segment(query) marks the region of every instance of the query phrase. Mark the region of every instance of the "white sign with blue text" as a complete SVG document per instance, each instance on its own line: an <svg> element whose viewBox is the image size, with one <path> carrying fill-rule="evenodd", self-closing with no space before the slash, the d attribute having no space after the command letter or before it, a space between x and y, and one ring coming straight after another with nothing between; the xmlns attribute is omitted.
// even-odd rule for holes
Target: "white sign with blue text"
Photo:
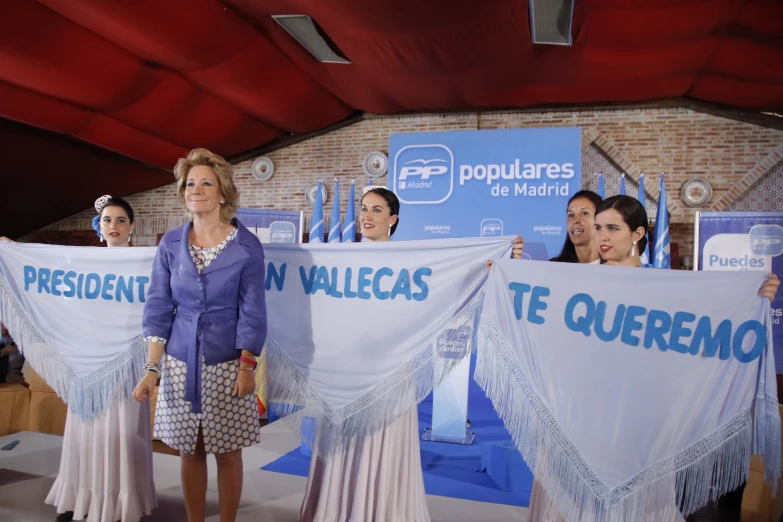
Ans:
<svg viewBox="0 0 783 522"><path fill-rule="evenodd" d="M616 522L675 520L679 512L686 516L738 487L748 476L751 454L763 455L766 482L776 485L780 469L780 429L768 299L757 294L767 275L759 272L694 272L555 263L523 262L500 259L491 269L480 323L476 375L537 480L565 520Z"/></svg>
<svg viewBox="0 0 783 522"><path fill-rule="evenodd" d="M526 258L547 259L557 254L562 246L565 236L564 218L567 200L581 187L581 129L576 127L556 128L434 132L395 134L390 135L389 157L391 166L389 186L397 195L401 203L400 224L394 236L395 240L467 237L489 237L516 234L525 237Z"/></svg>
<svg viewBox="0 0 783 522"><path fill-rule="evenodd" d="M717 270L724 271L759 271L767 274L775 273L779 278L783 278L783 212L702 212L697 214L697 233L696 237L697 269L708 271ZM783 325L780 321L783 317L783 292L778 294L770 309L770 313L776 350L775 355L775 364L778 372L783 372Z"/></svg>
<svg viewBox="0 0 783 522"><path fill-rule="evenodd" d="M268 331L266 346L271 410L296 425L305 417L316 418L318 438L313 443L322 459L353 438L360 438L387 426L412 409L469 354L469 342L483 300L487 271L484 261L505 255L512 247L511 237L398 243L308 244L269 244L264 247L265 296ZM142 311L151 285L164 283L149 280L155 248L115 249L0 243L0 321L6 325L30 363L81 419L91 419L103 412L114 400L126 400L145 371L146 345L142 336Z"/></svg>

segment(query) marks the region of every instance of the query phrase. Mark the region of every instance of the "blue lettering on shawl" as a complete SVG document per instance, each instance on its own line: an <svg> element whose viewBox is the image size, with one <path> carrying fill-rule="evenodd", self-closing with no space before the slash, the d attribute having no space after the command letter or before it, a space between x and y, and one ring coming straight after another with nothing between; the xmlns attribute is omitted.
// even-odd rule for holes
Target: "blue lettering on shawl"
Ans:
<svg viewBox="0 0 783 522"><path fill-rule="evenodd" d="M74 271L66 271L60 269L38 268L28 265L23 267L24 275L25 291L30 292L32 287L39 293L47 293L56 297L87 299L91 300L100 298L110 301L122 302L124 297L127 302L133 303L136 297L133 293L137 293L139 303L145 303L145 287L149 280L149 276L126 276L115 274L105 274L103 277L96 273L78 273Z"/></svg>
<svg viewBox="0 0 783 522"><path fill-rule="evenodd" d="M515 282L509 283L509 288L514 294L514 305L515 315L517 320L521 320L523 315L523 300L524 294L531 290L531 286L527 284Z"/></svg>
<svg viewBox="0 0 783 522"><path fill-rule="evenodd" d="M581 332L587 337L591 336L590 327L595 318L595 303L593 299L589 294L583 293L578 293L570 298L565 308L565 322L567 327L571 330L577 332ZM574 317L576 307L580 304L584 304L586 309L583 317Z"/></svg>
<svg viewBox="0 0 783 522"><path fill-rule="evenodd" d="M314 283L312 285L311 290L311 294L316 294L318 290L323 290L325 294L329 295L330 288L329 279L329 275L326 266L317 266L317 270Z"/></svg>
<svg viewBox="0 0 783 522"><path fill-rule="evenodd" d="M51 287L51 291L52 295L57 296L61 296L62 294L58 288L62 283L62 278L65 272L59 269L53 271L52 274Z"/></svg>
<svg viewBox="0 0 783 522"><path fill-rule="evenodd" d="M114 284L111 282L118 277L114 274L106 274L103 280L101 297L105 300L112 300L115 298L109 292L114 289Z"/></svg>
<svg viewBox="0 0 783 522"><path fill-rule="evenodd" d="M347 267L346 270L344 291L343 292L345 298L357 298L357 293L351 289L352 273L352 269L349 267Z"/></svg>
<svg viewBox="0 0 783 522"><path fill-rule="evenodd" d="M749 363L761 356L766 346L767 338L766 327L759 322L754 320L748 320L738 326L733 338L733 352L736 359L742 363ZM755 333L755 341L750 351L744 353L743 346L743 342L746 335L751 332Z"/></svg>
<svg viewBox="0 0 783 522"><path fill-rule="evenodd" d="M645 315L647 311L646 308L639 306L632 305L627 307L623 324L621 337L621 341L626 344L632 346L638 346L640 341L639 337L633 334L633 332L641 330L643 326L643 324L635 319Z"/></svg>
<svg viewBox="0 0 783 522"><path fill-rule="evenodd" d="M675 312L673 319L669 344L669 349L684 354L690 352L690 347L680 342L680 337L688 337L692 335L692 330L684 325L683 323L695 322L696 318L694 314L687 312Z"/></svg>
<svg viewBox="0 0 783 522"><path fill-rule="evenodd" d="M547 309L548 305L540 299L543 297L549 296L551 292L549 288L540 286L537 286L533 288L529 305L527 318L529 323L536 324L544 324L545 319L537 313Z"/></svg>
<svg viewBox="0 0 783 522"><path fill-rule="evenodd" d="M63 281L65 285L69 289L63 292L63 296L69 298L73 297L76 293L76 287L75 283L72 279L76 276L76 272L70 271L65 274Z"/></svg>
<svg viewBox="0 0 783 522"><path fill-rule="evenodd" d="M133 303L133 291L134 277L132 276L126 279L124 276L119 276L116 287L116 301L120 303L122 299L122 295L124 295L127 302Z"/></svg>
<svg viewBox="0 0 783 522"><path fill-rule="evenodd" d="M51 273L50 269L46 268L40 268L38 271L38 292L40 295L44 290L47 294L51 293L49 286L49 282L51 277Z"/></svg>
<svg viewBox="0 0 783 522"><path fill-rule="evenodd" d="M278 291L282 291L285 280L285 277L287 265L286 263L282 263L278 271L277 267L270 261L267 266L267 271L265 285L266 291L271 291L273 281L277 290Z"/></svg>
<svg viewBox="0 0 783 522"><path fill-rule="evenodd" d="M32 266L26 265L23 270L24 270L24 275L25 291L29 291L30 285L36 281L37 274L37 270Z"/></svg>
<svg viewBox="0 0 783 522"><path fill-rule="evenodd" d="M698 355L701 350L703 357L711 358L719 355L720 360L728 360L732 356L743 365L759 359L766 347L766 330L763 324L754 320L745 321L733 332L731 320L723 318L713 332L712 325L714 321L708 316L698 316L692 312L680 311L673 314L663 310L651 309L636 305L618 304L611 319L607 315L607 302L597 301L588 293L579 293L570 297L565 307L564 320L566 327L587 337L594 333L601 340L608 343L618 340L629 346L643 346L646 350L656 345L661 352L671 351L683 354ZM535 302L536 287L521 283L510 283L509 287L514 293L514 309L516 318L520 320L524 316L523 299L526 292L531 292L531 303ZM532 323L531 317L535 314L528 309L528 320ZM750 332L754 336L750 339L746 338ZM606 324L608 318L612 324ZM543 291L541 295L549 295Z"/></svg>
<svg viewBox="0 0 783 522"><path fill-rule="evenodd" d="M521 320L524 313L523 306L524 293L531 292L531 296L527 312L527 321L533 324L544 325L545 319L537 313L547 309L548 305L540 299L543 297L549 296L551 292L548 287L539 286L533 287L531 291L531 286L523 283L513 282L509 284L509 288L514 294L514 309L517 320Z"/></svg>
<svg viewBox="0 0 783 522"><path fill-rule="evenodd" d="M299 272L303 287L304 292L307 296L312 293L312 289L315 278L317 267L315 266L310 267L309 278L306 274L304 266L299 266Z"/></svg>
<svg viewBox="0 0 783 522"><path fill-rule="evenodd" d="M136 281L138 288L139 303L145 303L145 285L149 282L150 278L146 276L136 276Z"/></svg>
<svg viewBox="0 0 783 522"><path fill-rule="evenodd" d="M336 298L342 298L343 294L337 289L339 279L338 276L338 267L331 267L331 275L330 288L329 293L331 297Z"/></svg>
<svg viewBox="0 0 783 522"><path fill-rule="evenodd" d="M372 280L368 277L373 273L373 269L369 267L360 267L358 274L358 289L357 293L359 298L365 300L369 300L372 296L366 289L372 285Z"/></svg>
<svg viewBox="0 0 783 522"><path fill-rule="evenodd" d="M654 309L649 311L647 318L647 323L644 338L644 348L648 349L652 347L652 343L655 342L662 353L668 350L668 343L664 335L670 331L672 322L671 315L664 311Z"/></svg>
<svg viewBox="0 0 783 522"><path fill-rule="evenodd" d="M620 334L626 306L622 304L618 305L613 320L611 330L607 331L604 328L605 319L607 304L603 301L598 301L595 314L595 323L594 328L596 336L601 340L605 342L610 342L615 340Z"/></svg>
<svg viewBox="0 0 783 522"><path fill-rule="evenodd" d="M96 273L90 273L86 275L85 288L85 298L90 300L95 299L100 295L101 284L101 280L100 276ZM91 289L91 283L94 283L94 288Z"/></svg>
<svg viewBox="0 0 783 522"><path fill-rule="evenodd" d="M412 296L411 297L410 276L408 269L402 269L399 274L396 282L391 292L391 299L395 299L399 295L404 295L407 300L411 300Z"/></svg>
<svg viewBox="0 0 783 522"><path fill-rule="evenodd" d="M703 356L713 358L719 350L719 360L727 360L731 357L732 349L731 343L732 333L732 325L731 320L727 319L720 322L713 336L710 317L704 315L700 319L694 331L689 352L692 355L697 355L702 345L704 345Z"/></svg>
<svg viewBox="0 0 783 522"><path fill-rule="evenodd" d="M374 274L372 285L373 289L373 293L377 299L382 300L387 300L390 296L390 291L381 291L380 280L382 276L391 277L394 273L392 269L387 267L382 267L376 271L375 276Z"/></svg>
<svg viewBox="0 0 783 522"><path fill-rule="evenodd" d="M420 289L420 292L414 293L412 297L416 301L424 301L428 297L429 289L428 284L422 279L426 276L432 276L432 269L428 267L421 267L414 272L413 277L414 284Z"/></svg>

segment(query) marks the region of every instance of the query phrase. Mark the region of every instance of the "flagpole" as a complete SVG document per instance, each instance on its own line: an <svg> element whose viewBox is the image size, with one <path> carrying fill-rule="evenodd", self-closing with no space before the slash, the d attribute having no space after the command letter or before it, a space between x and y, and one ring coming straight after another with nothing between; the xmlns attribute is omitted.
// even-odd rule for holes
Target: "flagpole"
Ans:
<svg viewBox="0 0 783 522"><path fill-rule="evenodd" d="M605 191L603 174L601 173L597 174L598 178L598 182L597 193L601 198L602 200L605 199Z"/></svg>
<svg viewBox="0 0 783 522"><path fill-rule="evenodd" d="M311 223L310 233L308 241L310 243L323 243L324 235L323 201L322 192L322 179L318 179L318 181Z"/></svg>
<svg viewBox="0 0 783 522"><path fill-rule="evenodd" d="M352 177L349 191L349 195L346 207L344 222L345 226L342 232L342 242L355 242L356 231L355 222L356 224L355 207L355 181Z"/></svg>
<svg viewBox="0 0 783 522"><path fill-rule="evenodd" d="M653 267L658 268L671 269L670 236L666 194L665 185L665 173L661 172L659 179L660 187L660 196L658 202L655 229L655 244L653 252Z"/></svg>
<svg viewBox="0 0 783 522"><path fill-rule="evenodd" d="M640 175L638 193L638 199L646 213L646 192L644 184L644 180L645 176L644 172L641 172ZM648 236L648 244L646 249L642 252L640 252L640 261L644 264L649 264L651 243L649 235ZM647 223L649 226L650 220L649 215L647 219Z"/></svg>
<svg viewBox="0 0 783 522"><path fill-rule="evenodd" d="M330 227L328 237L328 243L341 242L341 223L340 214L339 191L339 181L337 177L334 178L335 185L332 211L330 219Z"/></svg>

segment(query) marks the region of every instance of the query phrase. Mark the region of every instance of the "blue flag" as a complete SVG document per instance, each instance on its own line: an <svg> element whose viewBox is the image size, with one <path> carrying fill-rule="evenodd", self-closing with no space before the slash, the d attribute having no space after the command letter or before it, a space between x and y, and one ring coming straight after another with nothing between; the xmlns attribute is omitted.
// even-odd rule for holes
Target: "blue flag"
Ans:
<svg viewBox="0 0 783 522"><path fill-rule="evenodd" d="M323 198L322 195L322 181L319 180L316 192L316 196L314 206L311 222L311 225L309 237L309 243L322 243L324 236Z"/></svg>
<svg viewBox="0 0 783 522"><path fill-rule="evenodd" d="M619 193L621 195L626 195L626 185L625 174L621 174L620 186Z"/></svg>
<svg viewBox="0 0 783 522"><path fill-rule="evenodd" d="M337 242L341 242L341 223L340 216L339 193L339 181L335 178L335 187L332 211L330 221L330 227L328 237L328 243Z"/></svg>
<svg viewBox="0 0 783 522"><path fill-rule="evenodd" d="M646 211L646 194L644 184L644 173L641 173L640 175L638 195L638 199ZM647 247L645 251L640 253L640 259L643 264L649 264L649 251L651 247L649 241Z"/></svg>
<svg viewBox="0 0 783 522"><path fill-rule="evenodd" d="M600 199L605 199L605 194L604 181L603 174L598 174L598 183L597 194L602 198Z"/></svg>
<svg viewBox="0 0 783 522"><path fill-rule="evenodd" d="M669 224L667 208L667 202L664 179L664 173L660 174L660 196L658 201L655 232L655 240L653 260L653 266L657 268L671 269L670 241Z"/></svg>
<svg viewBox="0 0 783 522"><path fill-rule="evenodd" d="M344 220L345 226L342 232L342 237L344 242L355 242L355 237L356 220L355 213L355 205L354 201L355 197L355 186L354 181L352 178Z"/></svg>

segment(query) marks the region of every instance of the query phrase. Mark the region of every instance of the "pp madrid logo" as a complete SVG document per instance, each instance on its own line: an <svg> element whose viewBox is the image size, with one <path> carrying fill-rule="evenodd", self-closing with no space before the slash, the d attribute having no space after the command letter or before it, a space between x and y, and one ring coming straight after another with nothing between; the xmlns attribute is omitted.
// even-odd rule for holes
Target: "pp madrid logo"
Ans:
<svg viewBox="0 0 783 522"><path fill-rule="evenodd" d="M750 229L751 250L754 255L763 255L775 257L783 254L783 227L772 224L756 225Z"/></svg>
<svg viewBox="0 0 783 522"><path fill-rule="evenodd" d="M394 185L396 194L401 202L409 204L437 204L445 201L452 195L454 182L454 157L452 152L447 146L439 144L427 144L423 145L409 145L400 149L394 157Z"/></svg>

